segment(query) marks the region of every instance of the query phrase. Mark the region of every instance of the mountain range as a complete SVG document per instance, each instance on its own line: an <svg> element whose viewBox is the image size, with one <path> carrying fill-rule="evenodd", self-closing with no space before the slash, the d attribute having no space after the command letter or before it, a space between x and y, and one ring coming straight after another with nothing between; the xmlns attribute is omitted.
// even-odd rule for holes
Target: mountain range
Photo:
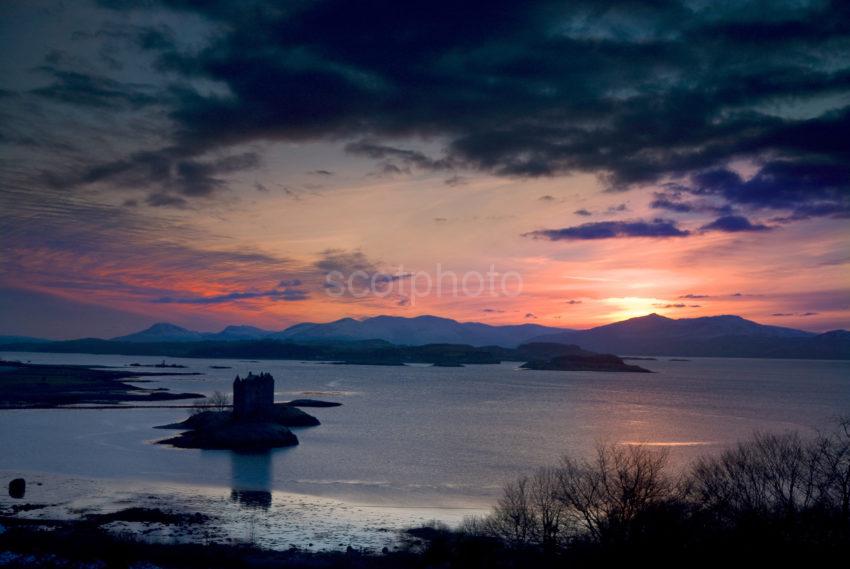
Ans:
<svg viewBox="0 0 850 569"><path fill-rule="evenodd" d="M621 355L694 356L776 358L850 359L850 331L836 330L820 334L791 328L764 325L733 315L727 315L680 319L671 319L655 314L651 314L586 330L566 330L537 337L532 341L577 344L588 350L611 352Z"/></svg>
<svg viewBox="0 0 850 569"><path fill-rule="evenodd" d="M538 336L569 331L564 329L531 324L497 326L472 322L463 323L450 319L427 315L410 318L389 316L378 316L361 320L346 318L327 323L300 323L280 331L271 331L249 326L229 326L216 333L206 333L189 330L169 323L158 323L142 331L111 339L120 342L147 342L226 341L268 339L289 341L297 343L342 342L380 339L398 345L422 345L436 343L465 344L476 346L492 345L513 348Z"/></svg>
<svg viewBox="0 0 850 569"><path fill-rule="evenodd" d="M111 338L111 341L124 342L187 342L210 341L236 341L261 339L272 336L275 332L245 325L231 325L216 333L200 332L188 329L169 323L156 323L148 328L132 334Z"/></svg>
<svg viewBox="0 0 850 569"><path fill-rule="evenodd" d="M400 346L449 345L484 346L512 349L529 342L577 345L587 350L624 355L665 356L691 356L850 359L850 331L837 330L820 334L796 329L765 325L732 315L677 319L652 314L585 330L564 329L531 324L497 326L472 322L463 322L432 316L405 317L380 316L359 320L347 318L327 323L300 323L280 331L271 331L249 326L229 326L216 333L198 332L167 323L159 323L139 332L106 340L87 340L97 350L116 350L115 346L197 343L206 343L220 351L230 342L263 342L267 344L312 345L338 345L379 342ZM0 346L28 346L39 351L50 351L50 345L39 339L5 339L0 336ZM63 349L71 349L76 341L70 341Z"/></svg>

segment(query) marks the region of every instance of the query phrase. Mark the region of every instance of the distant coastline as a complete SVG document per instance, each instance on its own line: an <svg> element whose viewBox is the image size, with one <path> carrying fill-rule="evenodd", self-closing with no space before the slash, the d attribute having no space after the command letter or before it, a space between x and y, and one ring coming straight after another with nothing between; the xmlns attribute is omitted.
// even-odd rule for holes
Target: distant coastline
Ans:
<svg viewBox="0 0 850 569"><path fill-rule="evenodd" d="M527 344L537 343L575 345L589 351L631 357L721 357L850 360L850 331L838 330L822 333L765 325L732 315L676 319L651 314L585 330L546 327L532 324L496 326L473 322L462 322L433 316L401 317L379 316L362 320L347 318L323 324L301 323L277 332L241 326L230 326L217 333L201 333L166 323L159 323L137 333L110 339L88 338L62 341L0 336L0 351L142 355L181 357L321 360L370 365L399 365L403 363L427 363L448 367L466 364L526 360L512 352Z"/></svg>
<svg viewBox="0 0 850 569"><path fill-rule="evenodd" d="M144 382L145 376L195 376L200 374L171 372L151 373L127 370L101 369L89 366L57 365L43 365L0 360L0 409L31 408L49 408L71 405L108 405L122 403L142 403L161 402L203 398L199 393L176 393L163 389L146 389L120 380L130 379L135 383Z"/></svg>

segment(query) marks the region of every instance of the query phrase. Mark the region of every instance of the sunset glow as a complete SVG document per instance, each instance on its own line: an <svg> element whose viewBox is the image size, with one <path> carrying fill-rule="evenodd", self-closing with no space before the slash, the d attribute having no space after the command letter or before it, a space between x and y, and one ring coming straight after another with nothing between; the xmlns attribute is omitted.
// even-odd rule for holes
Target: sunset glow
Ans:
<svg viewBox="0 0 850 569"><path fill-rule="evenodd" d="M148 97L183 86L214 107L221 92L250 88L237 77L209 75L209 81L162 71L164 57L189 57L192 42L226 45L229 36L215 36L212 25L185 11L163 11L158 30L167 36L157 48L139 48L127 25L135 13L90 6L72 17L61 10L38 12L34 4L12 8L7 27L23 20L59 30L52 35L63 54L50 45L36 45L10 28L18 56L5 61L2 89L22 95L0 100L16 134L3 137L2 333L60 336L120 334L163 319L207 331L238 322L277 330L301 321L328 321L348 316L437 314L461 320L500 323L535 322L581 329L653 312L676 318L733 313L765 323L822 331L850 326L850 240L846 185L809 187L814 170L770 188L798 158L793 149L767 144L756 152L734 151L690 169L676 166L628 181L634 160L649 168L639 134L661 128L654 124L620 132L624 147L606 163L572 163L568 154L543 157L539 173L523 161L548 152L533 146L490 157L461 145L483 125L434 126L427 136L379 125L340 134L320 121L308 129L298 117L278 117L261 126L236 117L230 131L224 130L225 110L207 120L192 116L190 103L163 94L158 103ZM405 294L330 297L323 283L329 269L380 274L488 271L521 274L523 290L520 296ZM788 104L786 120L803 128L806 117L848 112L839 98L822 110ZM109 45L123 53L123 71L109 70L97 30L111 27L127 33L110 36ZM568 124L587 126L556 74L546 80L561 94ZM671 142L669 161L694 146L720 144L717 134L707 133L704 140ZM340 121L396 120L390 103L366 118L340 109ZM545 116L544 101L530 102L529 113ZM51 116L49 137L34 116ZM519 115L508 120L503 128L524 129ZM612 114L627 122L628 108L613 107ZM105 116L114 124L108 133L98 129ZM720 115L736 107L730 102L711 111ZM163 31L186 26L187 38ZM609 81L583 70L589 83ZM772 164L767 157L780 153L786 162ZM373 76L392 75L392 69L373 69ZM590 130L587 153L598 148ZM608 102L609 91L600 87L597 97ZM639 90L630 104L645 100ZM27 143L43 135L40 146Z"/></svg>

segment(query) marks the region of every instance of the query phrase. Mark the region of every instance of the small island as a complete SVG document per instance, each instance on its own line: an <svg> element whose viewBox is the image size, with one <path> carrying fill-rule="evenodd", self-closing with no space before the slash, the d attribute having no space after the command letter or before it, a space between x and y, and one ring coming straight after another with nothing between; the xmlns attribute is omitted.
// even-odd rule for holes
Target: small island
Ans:
<svg viewBox="0 0 850 569"><path fill-rule="evenodd" d="M460 368L465 366L457 361L446 359L448 360L441 360L435 361L432 365L432 367L439 367Z"/></svg>
<svg viewBox="0 0 850 569"><path fill-rule="evenodd" d="M135 362L128 364L130 368L131 367L141 367L164 368L175 368L179 369L188 367L186 365L178 364L167 364L163 359L160 363L154 364L143 364Z"/></svg>
<svg viewBox="0 0 850 569"><path fill-rule="evenodd" d="M623 372L654 373L649 370L636 365L626 364L622 358L612 354L603 354L584 350L574 345L560 345L554 353L551 344L529 344L519 347L531 358L520 368L532 370L567 371Z"/></svg>
<svg viewBox="0 0 850 569"><path fill-rule="evenodd" d="M233 409L203 410L194 414L184 421L159 427L163 429L178 429L187 431L158 443L181 448L192 448L212 450L257 450L298 445L299 441L289 427L299 427L318 426L320 422L291 403L274 404L274 379L270 373L249 374L245 378L236 377L233 384ZM313 406L334 406L330 403L308 401Z"/></svg>

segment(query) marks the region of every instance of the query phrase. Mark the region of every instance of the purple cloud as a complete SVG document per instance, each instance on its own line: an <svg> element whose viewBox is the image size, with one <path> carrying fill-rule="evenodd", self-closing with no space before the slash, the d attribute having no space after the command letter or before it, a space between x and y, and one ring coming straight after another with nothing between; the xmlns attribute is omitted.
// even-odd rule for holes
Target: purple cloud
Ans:
<svg viewBox="0 0 850 569"><path fill-rule="evenodd" d="M650 237L654 238L683 237L690 235L690 231L680 229L673 220L658 218L651 221L609 221L586 223L582 225L557 229L539 230L523 234L522 236L552 241L571 240L592 240L631 237Z"/></svg>
<svg viewBox="0 0 850 569"><path fill-rule="evenodd" d="M733 215L718 217L712 222L701 227L701 231L741 232L759 232L768 231L773 228L760 224L754 224L745 217Z"/></svg>

